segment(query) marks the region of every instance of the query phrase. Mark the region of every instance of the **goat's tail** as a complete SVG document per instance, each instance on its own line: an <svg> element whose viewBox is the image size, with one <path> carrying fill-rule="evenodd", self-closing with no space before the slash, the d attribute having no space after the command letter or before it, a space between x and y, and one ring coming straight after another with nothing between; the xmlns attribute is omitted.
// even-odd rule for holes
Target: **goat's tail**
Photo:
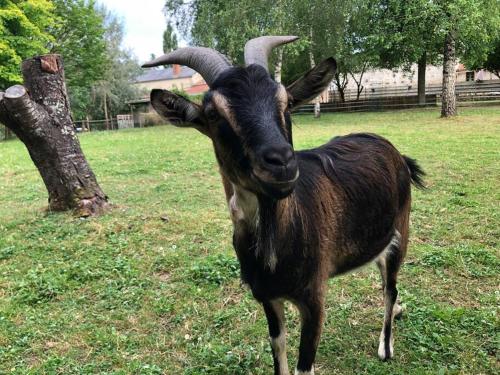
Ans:
<svg viewBox="0 0 500 375"><path fill-rule="evenodd" d="M412 182L415 186L421 189L425 189L425 186L423 180L423 176L425 176L425 172L423 170L418 164L416 160L411 158L404 155L403 156L403 157L408 168L409 169Z"/></svg>

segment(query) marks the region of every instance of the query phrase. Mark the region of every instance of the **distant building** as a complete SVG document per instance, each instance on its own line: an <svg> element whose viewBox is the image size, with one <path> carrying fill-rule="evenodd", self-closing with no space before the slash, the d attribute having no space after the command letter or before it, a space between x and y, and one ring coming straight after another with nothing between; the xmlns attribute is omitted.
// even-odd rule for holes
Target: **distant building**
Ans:
<svg viewBox="0 0 500 375"><path fill-rule="evenodd" d="M196 95L205 93L209 88L201 75L189 67L173 64L172 66L164 69L149 69L139 76L136 79L132 84L143 94L140 98L128 102L133 118L134 123L142 127L163 122L153 109L150 103L149 94L153 89L180 90L190 95Z"/></svg>
<svg viewBox="0 0 500 375"><path fill-rule="evenodd" d="M383 93L387 94L394 90L403 93L404 89L407 90L406 95L416 94L417 86L417 66L415 63L409 71L384 69L374 69L366 71L362 78L362 84L364 87L362 97L371 96L377 96ZM499 79L500 78L488 71L482 70L477 71L467 70L463 64L457 64L456 71L456 83L459 84L463 82L485 82ZM441 87L443 78L442 66L427 65L426 70L426 87ZM356 98L357 86L355 80L349 75L346 90L346 100L352 100ZM326 97L324 92L322 95L322 101L332 100L331 94L338 91L333 81L329 88L330 96ZM359 78L359 74L355 74L357 81Z"/></svg>
<svg viewBox="0 0 500 375"><path fill-rule="evenodd" d="M188 67L175 64L170 67L163 69L150 69L146 71L136 79L136 81L131 83L141 91L149 92L153 89L165 89L169 90L176 89L184 91L189 94L199 94L208 91L208 87L200 74Z"/></svg>
<svg viewBox="0 0 500 375"><path fill-rule="evenodd" d="M415 63L409 72L401 70L394 71L387 69L376 69L368 71L363 75L363 84L366 89L375 88L400 86L403 85L417 85L417 66ZM467 70L463 64L457 64L456 75L456 82L460 82L482 80L489 80L500 79L492 73L487 71L475 71ZM442 66L427 65L426 70L426 85L441 85L443 76L442 73ZM356 85L353 79L351 78L348 85L348 88L356 89Z"/></svg>

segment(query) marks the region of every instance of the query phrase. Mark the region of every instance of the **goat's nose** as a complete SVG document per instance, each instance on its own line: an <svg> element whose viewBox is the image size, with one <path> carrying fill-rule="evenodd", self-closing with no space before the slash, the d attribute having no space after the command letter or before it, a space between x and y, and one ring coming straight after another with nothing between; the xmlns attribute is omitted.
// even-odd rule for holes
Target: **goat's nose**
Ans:
<svg viewBox="0 0 500 375"><path fill-rule="evenodd" d="M263 150L262 157L264 162L268 165L272 167L287 167L294 159L294 154L292 149L288 144L283 146L276 146Z"/></svg>

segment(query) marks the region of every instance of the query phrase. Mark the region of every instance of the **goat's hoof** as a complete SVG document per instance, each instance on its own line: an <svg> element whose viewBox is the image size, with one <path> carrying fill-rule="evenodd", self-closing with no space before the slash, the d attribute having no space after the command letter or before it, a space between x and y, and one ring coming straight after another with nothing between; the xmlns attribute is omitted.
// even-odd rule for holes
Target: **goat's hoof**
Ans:
<svg viewBox="0 0 500 375"><path fill-rule="evenodd" d="M302 370L295 369L294 375L314 375L314 366L313 366L310 371L300 371Z"/></svg>
<svg viewBox="0 0 500 375"><path fill-rule="evenodd" d="M389 346L389 351L387 352L385 347L385 343L382 341L380 341L378 350L378 354L379 358L383 361L386 361L393 358L393 347L392 342Z"/></svg>

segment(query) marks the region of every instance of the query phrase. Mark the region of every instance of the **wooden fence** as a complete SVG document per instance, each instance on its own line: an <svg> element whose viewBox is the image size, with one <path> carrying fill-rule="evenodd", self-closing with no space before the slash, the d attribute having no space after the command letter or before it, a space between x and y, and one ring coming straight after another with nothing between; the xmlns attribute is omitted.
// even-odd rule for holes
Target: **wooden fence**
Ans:
<svg viewBox="0 0 500 375"><path fill-rule="evenodd" d="M345 102L341 101L338 91L334 90L329 92L328 99L321 104L321 110L325 112L355 112L368 111L391 110L424 107L436 107L441 105L441 97L442 85L428 85L426 88L426 100L424 105L420 105L418 101L417 88L412 86L399 86L388 88L377 88L364 91L360 96L359 100L355 100L357 96L355 90L346 90L345 95ZM456 84L456 95L458 106L483 105L496 105L500 104L500 80L492 80L494 81L472 82L461 82ZM312 113L314 110L314 105L308 104L297 109L294 113Z"/></svg>
<svg viewBox="0 0 500 375"><path fill-rule="evenodd" d="M329 91L328 100L320 105L322 112L358 112L392 110L412 108L438 107L441 103L441 85L427 85L426 90L426 100L425 105L418 104L417 86L400 86L388 88L377 88L365 90L357 101L355 90L345 90L345 102L341 102L337 91ZM456 84L456 95L458 106L485 105L500 105L500 80L477 82L460 82ZM79 131L89 131L116 130L125 126L119 126L119 120L115 118L107 120L91 120L75 121L75 125ZM139 123L135 120L134 126L143 126L154 125L158 120L149 118L147 112L143 118L139 118ZM314 107L311 103L300 107L293 112L298 114L313 113ZM11 134L0 123L0 140L7 139ZM131 127L130 123L127 127Z"/></svg>

